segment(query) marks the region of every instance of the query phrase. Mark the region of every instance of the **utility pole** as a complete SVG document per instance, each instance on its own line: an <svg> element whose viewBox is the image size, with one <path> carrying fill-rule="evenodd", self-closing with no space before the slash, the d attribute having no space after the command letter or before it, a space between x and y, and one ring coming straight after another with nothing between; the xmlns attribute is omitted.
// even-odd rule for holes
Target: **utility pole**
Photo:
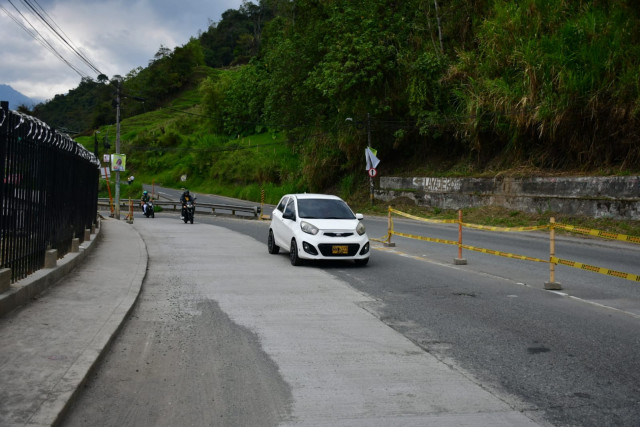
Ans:
<svg viewBox="0 0 640 427"><path fill-rule="evenodd" d="M116 155L120 155L120 81L117 82L116 107ZM119 168L115 172L115 217L118 221L120 218L120 173Z"/></svg>
<svg viewBox="0 0 640 427"><path fill-rule="evenodd" d="M101 160L98 157L98 145L97 134L101 132L100 131L96 131L98 130L94 131L94 154L99 161Z"/></svg>
<svg viewBox="0 0 640 427"><path fill-rule="evenodd" d="M368 144L369 150L371 147L371 130L370 117L370 113L367 113L367 132ZM374 204L374 183L373 176L369 175L370 183L370 201L372 207Z"/></svg>

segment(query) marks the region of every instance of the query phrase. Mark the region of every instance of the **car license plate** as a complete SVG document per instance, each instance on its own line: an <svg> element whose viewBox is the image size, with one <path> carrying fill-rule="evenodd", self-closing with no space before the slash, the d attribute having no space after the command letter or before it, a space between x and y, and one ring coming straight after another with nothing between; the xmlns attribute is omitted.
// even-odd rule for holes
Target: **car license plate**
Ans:
<svg viewBox="0 0 640 427"><path fill-rule="evenodd" d="M336 245L332 246L332 254L335 255L347 255L348 253L348 246L344 245Z"/></svg>

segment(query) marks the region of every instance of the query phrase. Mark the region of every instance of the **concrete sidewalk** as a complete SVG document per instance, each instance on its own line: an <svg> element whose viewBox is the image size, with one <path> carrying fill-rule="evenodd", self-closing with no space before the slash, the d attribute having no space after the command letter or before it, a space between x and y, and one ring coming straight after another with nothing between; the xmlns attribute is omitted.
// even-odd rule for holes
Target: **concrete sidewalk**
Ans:
<svg viewBox="0 0 640 427"><path fill-rule="evenodd" d="M11 290L0 296L5 304L25 302L15 297L21 292L29 296L29 301L0 317L0 426L47 426L55 424L86 378L91 369L116 333L134 304L140 291L147 267L147 252L143 240L131 225L114 219L103 219L97 239L81 248L87 253L70 255L59 261L56 269L44 269L13 285ZM64 276L47 290L36 296L32 289L40 289L42 282L51 281L62 270ZM74 270L67 267L67 259L81 255L82 259Z"/></svg>

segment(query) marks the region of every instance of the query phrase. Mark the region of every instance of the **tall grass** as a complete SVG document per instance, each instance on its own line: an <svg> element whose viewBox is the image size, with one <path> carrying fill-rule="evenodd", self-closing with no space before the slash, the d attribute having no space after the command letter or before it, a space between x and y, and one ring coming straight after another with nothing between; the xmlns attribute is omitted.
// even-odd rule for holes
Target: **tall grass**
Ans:
<svg viewBox="0 0 640 427"><path fill-rule="evenodd" d="M638 160L636 131L639 121L640 89L637 83L637 73L640 68L640 33L637 16L625 7L624 2L568 2L564 0L528 0L523 2L495 1L492 16L484 21L478 30L479 48L470 55L460 56L464 62L456 66L473 72L463 95L467 110L475 115L468 128L470 148L490 159L501 153L509 153L521 159L538 153L544 155L534 159L540 167L577 166L586 167L613 162L620 164L628 155L627 163Z"/></svg>

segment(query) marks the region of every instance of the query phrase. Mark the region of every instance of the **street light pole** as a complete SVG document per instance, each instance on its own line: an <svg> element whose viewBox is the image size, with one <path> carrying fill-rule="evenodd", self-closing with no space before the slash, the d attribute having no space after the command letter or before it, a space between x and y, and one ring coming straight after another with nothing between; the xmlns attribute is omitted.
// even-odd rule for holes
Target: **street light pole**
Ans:
<svg viewBox="0 0 640 427"><path fill-rule="evenodd" d="M371 132L370 117L370 113L367 113L367 132L368 144L369 150L371 147ZM371 206L374 206L374 185L373 176L369 175L370 185L370 200Z"/></svg>
<svg viewBox="0 0 640 427"><path fill-rule="evenodd" d="M120 155L120 81L117 82L116 107L116 155ZM118 221L120 218L120 172L118 167L116 171L115 184L115 217Z"/></svg>
<svg viewBox="0 0 640 427"><path fill-rule="evenodd" d="M367 119L366 123L367 133L367 145L368 149L371 149L371 126L370 113L367 113ZM374 204L374 186L373 175L369 174L370 194L370 198L371 206L375 205ZM353 118L349 117L344 120L350 122L354 122ZM362 120L354 123L357 123L359 127L362 123ZM369 169L368 173L370 173Z"/></svg>

